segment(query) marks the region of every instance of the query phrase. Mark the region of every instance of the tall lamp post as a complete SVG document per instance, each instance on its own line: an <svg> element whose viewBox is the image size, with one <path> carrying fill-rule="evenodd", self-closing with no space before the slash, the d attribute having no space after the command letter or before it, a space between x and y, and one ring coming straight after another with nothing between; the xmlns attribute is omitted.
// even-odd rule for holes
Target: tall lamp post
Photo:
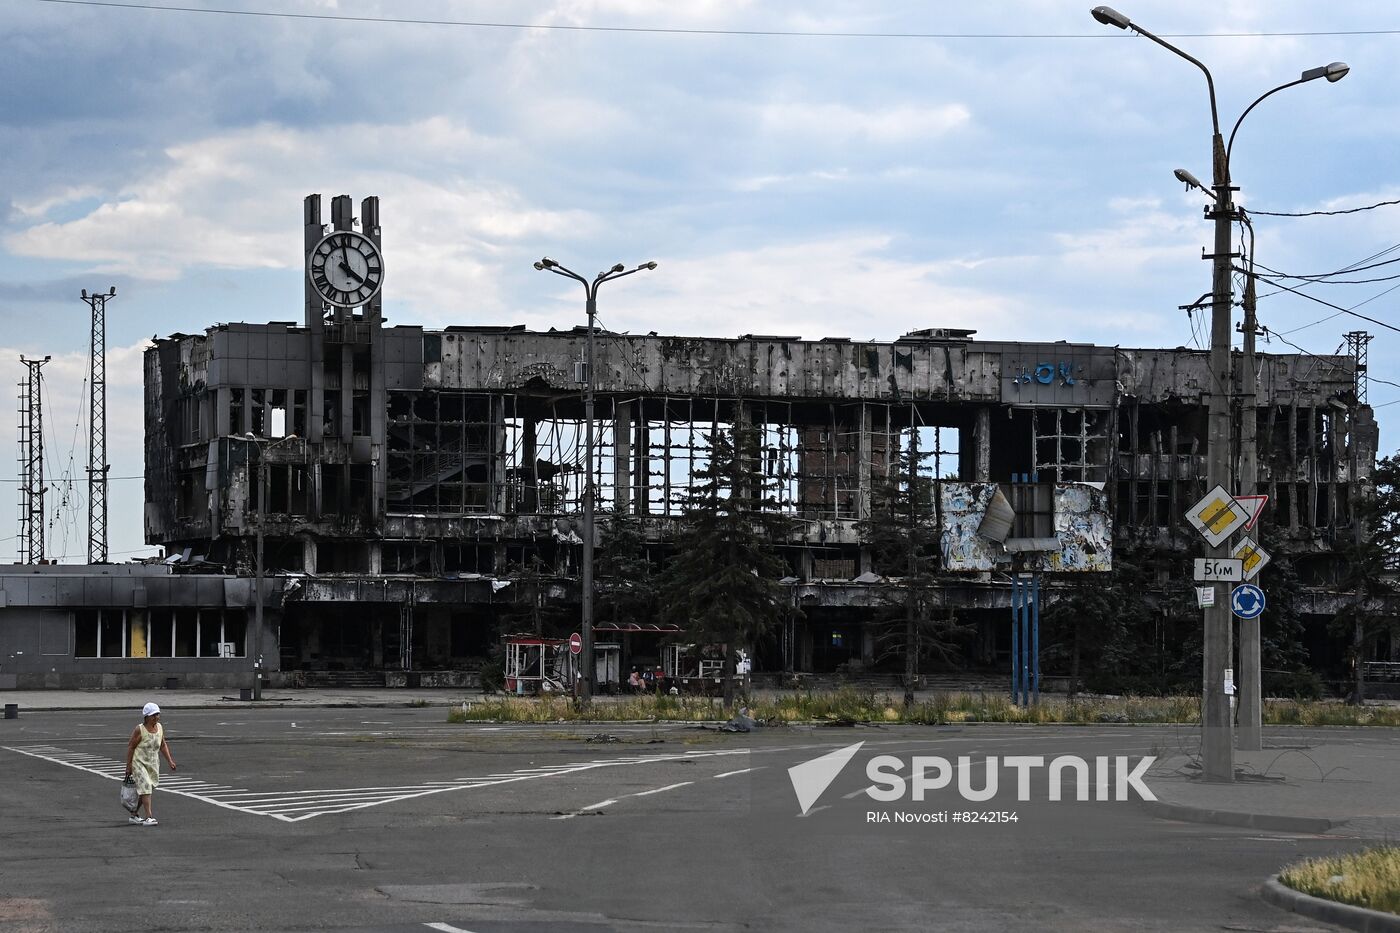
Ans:
<svg viewBox="0 0 1400 933"><path fill-rule="evenodd" d="M583 659L579 681L578 699L585 705L591 700L596 669L594 654L593 611L594 515L595 511L594 466L594 338L597 292L602 283L643 271L656 269L657 265L654 261L643 263L629 270L621 262L605 272L601 272L591 281L546 256L533 264L537 271L547 271L578 281L585 289L587 318L585 372L585 455L586 477L583 498L581 609L581 654Z"/></svg>
<svg viewBox="0 0 1400 933"><path fill-rule="evenodd" d="M1274 88L1251 103L1236 121L1227 145L1221 135L1213 79L1204 63L1132 22L1127 16L1107 6L1097 6L1090 13L1099 23L1135 32L1197 66L1206 75L1212 122L1212 205L1207 207L1207 217L1214 222L1213 270L1210 369L1212 388L1208 399L1207 486L1231 488L1231 428L1229 407L1232 283L1232 223L1239 217L1233 203L1229 161L1230 148L1241 121L1260 101L1276 92L1323 76L1333 83L1348 73L1347 65L1335 63L1303 72L1299 79ZM1203 771L1207 781L1230 782L1234 781L1233 744L1230 697L1226 692L1225 673L1231 664L1232 648L1231 609L1218 593L1214 604L1204 610L1202 714L1203 739L1202 744ZM1228 556L1227 543L1206 547L1206 557L1219 559ZM1257 622L1253 624L1257 651Z"/></svg>
<svg viewBox="0 0 1400 933"><path fill-rule="evenodd" d="M248 433L244 438L258 449L258 505L255 541L255 614L253 635L250 650L253 659L252 672L252 700L261 701L263 684L262 653L264 599L263 590L264 566L264 533L268 491L268 476L266 453L280 445L298 439L294 433L274 441Z"/></svg>

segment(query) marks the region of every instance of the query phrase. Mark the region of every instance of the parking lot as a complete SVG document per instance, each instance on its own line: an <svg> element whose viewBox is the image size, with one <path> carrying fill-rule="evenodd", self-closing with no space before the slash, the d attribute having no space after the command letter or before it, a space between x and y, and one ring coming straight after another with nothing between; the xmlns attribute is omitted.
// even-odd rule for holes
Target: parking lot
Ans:
<svg viewBox="0 0 1400 933"><path fill-rule="evenodd" d="M448 724L444 709L230 709L171 711L165 725L180 771L165 774L155 800L159 827L129 827L116 798L131 715L105 711L30 712L0 729L0 930L463 930L479 933L634 930L1196 930L1291 930L1319 928L1264 904L1254 890L1289 860L1357 845L1348 840L1155 820L1133 804L995 798L994 809L1016 811L1016 822L971 826L868 826L865 773L845 769L804 818L786 777L790 766L863 741L862 754L1141 756L1192 741L1192 731L1164 728L909 727L841 729L797 727L733 735L696 727Z"/></svg>

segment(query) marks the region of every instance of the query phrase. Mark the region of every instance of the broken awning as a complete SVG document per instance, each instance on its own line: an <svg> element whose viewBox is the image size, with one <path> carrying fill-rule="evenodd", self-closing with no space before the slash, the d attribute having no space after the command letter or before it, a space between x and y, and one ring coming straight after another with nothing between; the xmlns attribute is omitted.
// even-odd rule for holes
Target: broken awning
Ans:
<svg viewBox="0 0 1400 933"><path fill-rule="evenodd" d="M679 634L683 631L679 626L672 624L607 623L593 625L594 632L633 632L671 634Z"/></svg>

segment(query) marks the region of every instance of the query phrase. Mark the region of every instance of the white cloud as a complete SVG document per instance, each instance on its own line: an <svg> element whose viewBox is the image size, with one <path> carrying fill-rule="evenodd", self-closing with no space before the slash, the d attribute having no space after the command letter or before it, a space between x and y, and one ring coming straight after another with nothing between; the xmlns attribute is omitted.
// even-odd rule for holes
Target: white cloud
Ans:
<svg viewBox="0 0 1400 933"><path fill-rule="evenodd" d="M465 179L454 166L469 155L492 151L496 144L443 117L400 126L346 126L313 132L263 125L169 147L163 163L76 220L41 222L6 236L5 247L15 255L91 263L94 270L151 279L175 279L194 269L296 269L302 262L301 226L293 207L308 193L327 189L379 193L383 201L393 299L413 305L431 319L434 309L469 294L489 306L499 302L490 269L502 247L534 236L586 235L595 223L584 211L540 209L504 182ZM386 155L378 141L393 139L393 152ZM420 169L412 174L397 167L406 163ZM323 218L329 222L329 203L323 203Z"/></svg>
<svg viewBox="0 0 1400 933"><path fill-rule="evenodd" d="M877 144L888 144L941 137L966 127L971 122L971 111L966 105L958 103L935 106L905 105L867 109L834 102L785 101L768 101L758 107L758 118L764 134L781 139L816 138L831 141L862 140Z"/></svg>
<svg viewBox="0 0 1400 933"><path fill-rule="evenodd" d="M599 317L608 328L639 333L651 331L690 336L736 337L744 333L799 335L806 340L834 336L857 340L890 340L915 329L931 327L972 328L986 339L1059 339L1072 329L1091 327L1105 321L1103 310L1088 305L1061 307L1050 296L1040 300L1015 294L994 285L963 284L969 272L987 265L989 281L996 283L999 269L1054 263L1059 257L972 259L959 256L922 259L900 258L887 235L863 235L783 244L664 262L656 271L633 277L599 294ZM558 307L516 316L517 321L542 330L576 318L577 288L558 291ZM1144 316L1122 314L1115 319L1127 335L1153 326Z"/></svg>

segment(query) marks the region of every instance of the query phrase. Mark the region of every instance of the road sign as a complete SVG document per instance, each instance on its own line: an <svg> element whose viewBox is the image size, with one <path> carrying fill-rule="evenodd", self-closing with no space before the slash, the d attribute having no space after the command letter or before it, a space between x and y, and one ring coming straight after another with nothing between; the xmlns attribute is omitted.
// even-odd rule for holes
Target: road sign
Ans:
<svg viewBox="0 0 1400 933"><path fill-rule="evenodd" d="M1218 485L1186 512L1186 518L1212 546L1220 545L1249 520L1249 513L1230 496L1222 486Z"/></svg>
<svg viewBox="0 0 1400 933"><path fill-rule="evenodd" d="M1252 529L1256 524L1263 510L1269 499L1268 495L1250 495L1246 496L1234 496L1235 501L1247 510L1250 517L1244 526L1245 530Z"/></svg>
<svg viewBox="0 0 1400 933"><path fill-rule="evenodd" d="M1243 561L1236 559L1196 558L1194 562L1194 574L1193 579L1197 582L1240 582L1244 579L1243 574Z"/></svg>
<svg viewBox="0 0 1400 933"><path fill-rule="evenodd" d="M582 648L582 641L580 633L574 633L570 635L568 643L570 652L575 655L581 654Z"/></svg>
<svg viewBox="0 0 1400 933"><path fill-rule="evenodd" d="M1243 564L1243 580L1248 581L1253 580L1266 564L1270 562L1271 556L1250 537L1246 536L1232 551L1232 557L1240 559Z"/></svg>
<svg viewBox="0 0 1400 933"><path fill-rule="evenodd" d="M1265 594L1257 585L1245 583L1233 588L1231 595L1231 608L1233 613L1241 619L1249 620L1254 619L1261 615L1265 607Z"/></svg>

